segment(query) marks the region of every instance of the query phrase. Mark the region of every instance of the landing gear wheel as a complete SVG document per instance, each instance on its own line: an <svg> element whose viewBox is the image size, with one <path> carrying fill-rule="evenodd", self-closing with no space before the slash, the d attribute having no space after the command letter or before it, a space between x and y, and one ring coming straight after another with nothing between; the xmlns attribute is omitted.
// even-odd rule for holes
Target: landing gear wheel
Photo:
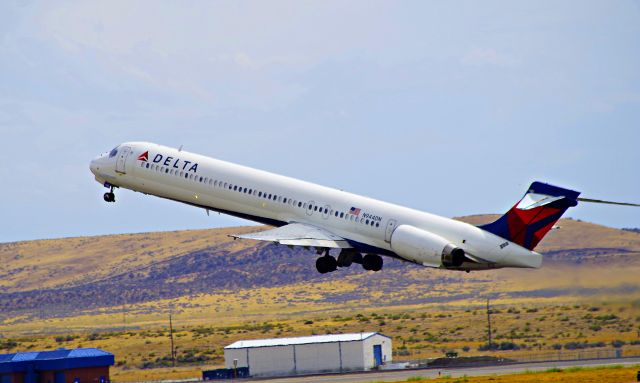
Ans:
<svg viewBox="0 0 640 383"><path fill-rule="evenodd" d="M112 192L106 192L103 197L106 202L115 202L115 194Z"/></svg>
<svg viewBox="0 0 640 383"><path fill-rule="evenodd" d="M381 270L383 266L383 262L382 258L378 255L374 254L368 254L363 257L362 265L365 270L374 271L379 271Z"/></svg>
<svg viewBox="0 0 640 383"><path fill-rule="evenodd" d="M337 263L336 259L332 256L327 255L325 256L319 257L316 262L316 267L318 272L322 274L323 274L334 271L337 269Z"/></svg>

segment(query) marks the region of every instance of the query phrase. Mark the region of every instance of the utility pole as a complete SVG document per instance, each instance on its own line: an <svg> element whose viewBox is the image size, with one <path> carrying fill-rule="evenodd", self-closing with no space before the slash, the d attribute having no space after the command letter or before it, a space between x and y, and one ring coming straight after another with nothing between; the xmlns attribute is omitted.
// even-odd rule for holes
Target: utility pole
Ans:
<svg viewBox="0 0 640 383"><path fill-rule="evenodd" d="M491 318L490 301L488 297L486 307L487 312L488 330L488 346L489 350L492 350L492 337L491 322Z"/></svg>
<svg viewBox="0 0 640 383"><path fill-rule="evenodd" d="M175 368L176 362L176 358L174 344L173 333L172 320L172 316L170 312L169 316L170 332L170 340L171 354L172 364Z"/></svg>

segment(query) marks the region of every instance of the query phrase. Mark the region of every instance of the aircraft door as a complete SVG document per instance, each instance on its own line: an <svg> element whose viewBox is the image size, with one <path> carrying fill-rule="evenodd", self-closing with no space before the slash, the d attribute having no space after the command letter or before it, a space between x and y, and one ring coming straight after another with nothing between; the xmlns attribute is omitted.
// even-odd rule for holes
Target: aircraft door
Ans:
<svg viewBox="0 0 640 383"><path fill-rule="evenodd" d="M395 229L397 225L397 221L394 219L389 219L386 226L385 237L385 241L390 243L392 234Z"/></svg>
<svg viewBox="0 0 640 383"><path fill-rule="evenodd" d="M118 154L116 162L116 169L115 167L116 172L122 173L126 173L126 161L131 152L131 148L127 146L125 146L120 148Z"/></svg>

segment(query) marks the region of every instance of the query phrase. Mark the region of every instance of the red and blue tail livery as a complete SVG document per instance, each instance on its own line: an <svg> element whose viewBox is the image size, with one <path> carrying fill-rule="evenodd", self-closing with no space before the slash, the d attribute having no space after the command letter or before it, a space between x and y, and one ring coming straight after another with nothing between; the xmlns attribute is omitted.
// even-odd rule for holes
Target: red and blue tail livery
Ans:
<svg viewBox="0 0 640 383"><path fill-rule="evenodd" d="M532 183L524 197L504 215L494 222L480 227L480 228L520 245L532 251L568 208L576 206L580 192L536 181Z"/></svg>

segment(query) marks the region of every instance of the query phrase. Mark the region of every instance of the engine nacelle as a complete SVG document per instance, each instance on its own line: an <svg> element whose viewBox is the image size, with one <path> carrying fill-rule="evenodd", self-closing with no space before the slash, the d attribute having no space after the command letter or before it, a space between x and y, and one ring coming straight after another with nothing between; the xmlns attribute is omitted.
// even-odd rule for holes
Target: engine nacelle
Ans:
<svg viewBox="0 0 640 383"><path fill-rule="evenodd" d="M463 249L457 247L441 236L432 233L409 225L399 225L393 232L391 239L391 249L398 255L404 258L423 265L435 267L457 267L461 266L465 259L465 253Z"/></svg>

